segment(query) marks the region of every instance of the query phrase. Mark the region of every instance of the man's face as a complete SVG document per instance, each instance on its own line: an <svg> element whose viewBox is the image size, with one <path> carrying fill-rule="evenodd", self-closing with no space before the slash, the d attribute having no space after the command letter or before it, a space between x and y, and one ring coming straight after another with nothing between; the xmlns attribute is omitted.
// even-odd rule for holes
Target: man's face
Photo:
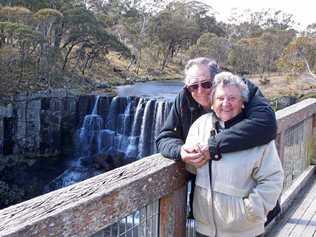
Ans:
<svg viewBox="0 0 316 237"><path fill-rule="evenodd" d="M186 86L190 92L194 100L198 103L204 108L206 109L210 108L211 102L211 96L210 96L212 89L211 84L212 86L212 81L210 77L209 71L207 66L203 65L193 65L192 67L188 69L185 81L186 82Z"/></svg>

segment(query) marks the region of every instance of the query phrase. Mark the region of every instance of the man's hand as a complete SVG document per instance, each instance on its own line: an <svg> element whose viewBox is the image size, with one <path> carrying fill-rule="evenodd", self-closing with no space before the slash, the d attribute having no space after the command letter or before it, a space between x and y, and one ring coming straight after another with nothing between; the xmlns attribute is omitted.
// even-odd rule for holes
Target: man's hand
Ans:
<svg viewBox="0 0 316 237"><path fill-rule="evenodd" d="M185 144L181 147L181 160L187 164L194 166L195 168L199 168L206 164L207 162L210 158L209 154L208 147L207 145L203 146L197 144L193 146L189 146Z"/></svg>

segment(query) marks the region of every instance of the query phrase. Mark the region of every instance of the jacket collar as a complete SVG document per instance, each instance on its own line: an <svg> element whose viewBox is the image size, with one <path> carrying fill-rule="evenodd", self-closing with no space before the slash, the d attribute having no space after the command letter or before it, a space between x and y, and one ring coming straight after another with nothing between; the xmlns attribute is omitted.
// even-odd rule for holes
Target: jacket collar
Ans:
<svg viewBox="0 0 316 237"><path fill-rule="evenodd" d="M238 115L231 119L225 122L224 121L225 127L225 128L229 128L238 123L245 118L245 115L243 111L242 112L238 114Z"/></svg>
<svg viewBox="0 0 316 237"><path fill-rule="evenodd" d="M245 118L245 114L243 110L242 112L238 114L238 115L233 118L229 120L224 122L224 129L227 129L233 126L238 123ZM217 120L218 120L215 125L217 130L219 129L223 129L219 123L219 119L220 120L217 116Z"/></svg>

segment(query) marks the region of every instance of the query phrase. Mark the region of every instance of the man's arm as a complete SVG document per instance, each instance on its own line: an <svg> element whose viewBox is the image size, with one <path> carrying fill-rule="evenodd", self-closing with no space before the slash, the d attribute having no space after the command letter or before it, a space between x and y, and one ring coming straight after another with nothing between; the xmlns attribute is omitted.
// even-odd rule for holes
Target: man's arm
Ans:
<svg viewBox="0 0 316 237"><path fill-rule="evenodd" d="M167 118L161 131L156 140L157 150L164 156L170 158L174 160L181 160L181 147L184 143L184 138L182 134L181 120L180 115L180 99L180 93L176 98L174 102Z"/></svg>
<svg viewBox="0 0 316 237"><path fill-rule="evenodd" d="M210 153L212 157L216 154L232 152L251 148L257 146L261 145L266 144L272 140L276 137L277 126L276 121L275 114L272 108L267 100L262 94L258 88L254 84L247 80L246 81L249 88L249 100L245 107L245 114L246 118L241 121L233 126L217 134L214 139L209 140L209 146Z"/></svg>

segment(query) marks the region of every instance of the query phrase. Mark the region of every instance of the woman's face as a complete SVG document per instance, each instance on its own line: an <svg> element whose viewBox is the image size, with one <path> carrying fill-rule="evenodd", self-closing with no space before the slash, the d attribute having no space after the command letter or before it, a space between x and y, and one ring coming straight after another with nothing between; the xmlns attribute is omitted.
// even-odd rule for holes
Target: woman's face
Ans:
<svg viewBox="0 0 316 237"><path fill-rule="evenodd" d="M220 85L216 88L214 88L215 92L212 103L213 110L219 118L223 121L227 121L233 118L241 112L243 105L243 103L240 90L237 86L231 85L224 86Z"/></svg>

